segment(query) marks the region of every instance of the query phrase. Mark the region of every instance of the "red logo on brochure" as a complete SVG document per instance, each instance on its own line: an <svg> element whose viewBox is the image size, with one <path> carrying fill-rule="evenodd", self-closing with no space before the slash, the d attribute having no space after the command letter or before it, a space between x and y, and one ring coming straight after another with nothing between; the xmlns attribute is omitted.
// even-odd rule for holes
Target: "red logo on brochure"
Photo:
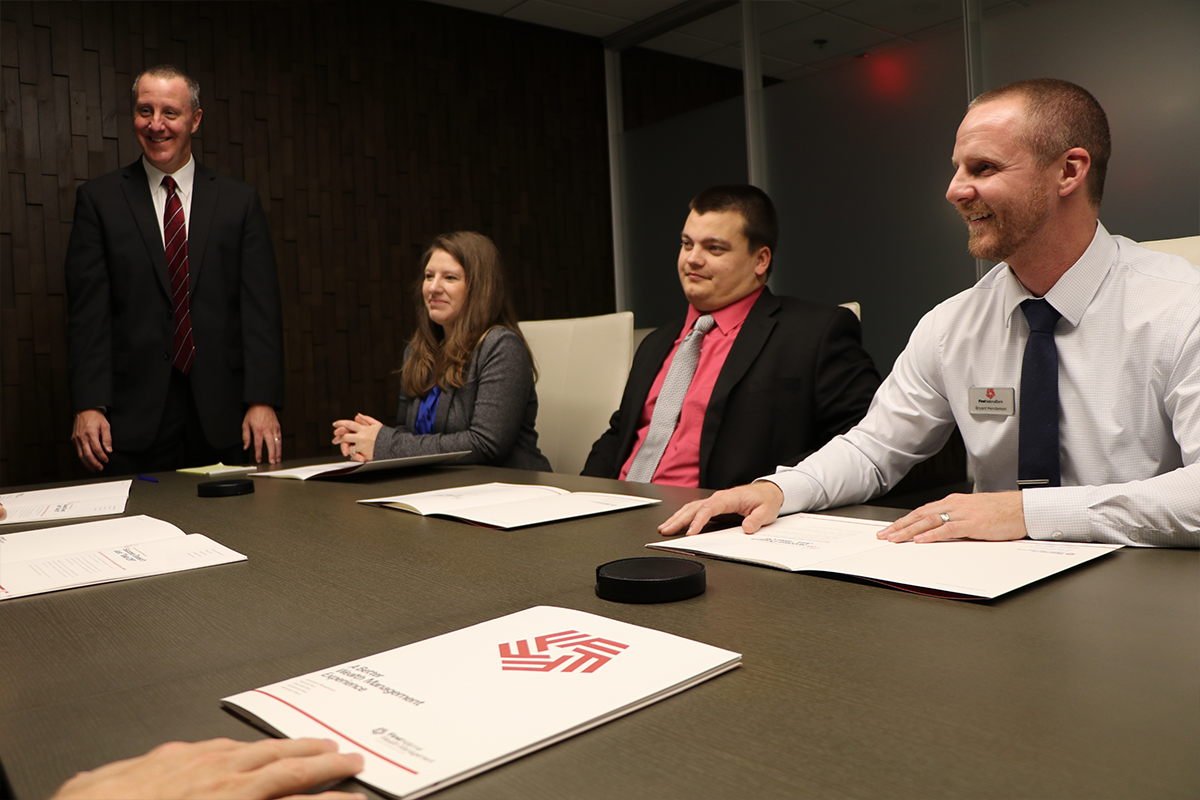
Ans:
<svg viewBox="0 0 1200 800"><path fill-rule="evenodd" d="M498 645L503 671L572 672L593 673L606 664L626 649L628 645L573 630L569 630Z"/></svg>
<svg viewBox="0 0 1200 800"><path fill-rule="evenodd" d="M986 391L986 395L988 399L995 399L995 392L994 388L988 388Z"/></svg>

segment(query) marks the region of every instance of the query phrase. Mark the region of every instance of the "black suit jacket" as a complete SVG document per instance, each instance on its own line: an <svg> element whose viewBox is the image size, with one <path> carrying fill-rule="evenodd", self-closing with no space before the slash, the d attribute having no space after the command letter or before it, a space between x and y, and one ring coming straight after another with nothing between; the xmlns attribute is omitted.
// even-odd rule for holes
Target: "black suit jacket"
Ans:
<svg viewBox="0 0 1200 800"><path fill-rule="evenodd" d="M718 489L746 483L774 471L776 466L795 464L838 434L846 432L863 417L880 382L879 373L861 344L861 324L850 310L774 295L766 288L747 316L720 372L704 418L699 455L700 487ZM581 474L616 479L634 444L638 421L649 391L685 322L681 319L649 334L636 352L619 409L611 418L609 429L595 443Z"/></svg>
<svg viewBox="0 0 1200 800"><path fill-rule="evenodd" d="M115 450L135 452L149 447L159 426L170 382L174 324L166 257L145 170L140 158L134 164L79 186L65 267L69 311L68 362L73 412L106 406ZM283 374L282 313L274 253L266 220L256 189L196 163L190 216L187 220L190 306L196 352L190 376L200 420L209 443L219 449L240 443L242 419L249 404L264 403L281 409L284 397Z"/></svg>

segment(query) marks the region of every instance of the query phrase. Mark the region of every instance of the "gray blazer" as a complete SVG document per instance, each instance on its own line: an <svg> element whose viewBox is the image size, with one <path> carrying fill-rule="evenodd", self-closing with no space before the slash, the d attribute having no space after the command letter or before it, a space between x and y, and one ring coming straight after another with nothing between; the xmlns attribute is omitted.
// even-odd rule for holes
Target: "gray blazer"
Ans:
<svg viewBox="0 0 1200 800"><path fill-rule="evenodd" d="M404 424L393 428L384 425L375 442L374 457L380 459L468 450L472 452L453 463L490 465L551 472L551 465L538 448L535 426L538 404L529 354L520 338L510 330L498 327L488 332L472 356L466 370L466 382L461 389L442 390L435 417L435 433L422 435L412 433L420 402L420 398L411 398L401 391L397 416ZM411 355L411 346L405 350L405 360Z"/></svg>

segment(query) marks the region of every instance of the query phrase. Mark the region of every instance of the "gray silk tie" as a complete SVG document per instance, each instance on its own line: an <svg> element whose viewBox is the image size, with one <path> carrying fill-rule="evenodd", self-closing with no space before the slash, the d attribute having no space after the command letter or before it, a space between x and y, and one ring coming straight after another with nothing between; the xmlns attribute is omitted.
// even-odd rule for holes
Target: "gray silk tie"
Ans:
<svg viewBox="0 0 1200 800"><path fill-rule="evenodd" d="M683 402L695 372L698 362L704 336L716 326L712 315L706 314L697 319L691 331L680 345L668 371L654 409L648 433L631 466L625 480L634 482L650 483L678 423Z"/></svg>

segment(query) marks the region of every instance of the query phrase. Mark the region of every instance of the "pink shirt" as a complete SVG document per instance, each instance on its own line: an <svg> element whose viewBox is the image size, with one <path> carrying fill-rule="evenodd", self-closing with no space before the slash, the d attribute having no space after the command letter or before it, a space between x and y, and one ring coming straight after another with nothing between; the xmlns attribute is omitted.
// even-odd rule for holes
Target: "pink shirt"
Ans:
<svg viewBox="0 0 1200 800"><path fill-rule="evenodd" d="M763 291L759 288L746 297L712 313L716 326L705 336L696 370L683 403L678 424L664 452L652 480L656 484L699 487L699 457L700 441L705 413L718 377L728 354L750 310ZM652 415L668 371L680 344L702 313L690 306L685 322L669 355L664 361L648 395L640 416L635 442L629 457L621 469L619 478L624 481L633 462L648 433Z"/></svg>

